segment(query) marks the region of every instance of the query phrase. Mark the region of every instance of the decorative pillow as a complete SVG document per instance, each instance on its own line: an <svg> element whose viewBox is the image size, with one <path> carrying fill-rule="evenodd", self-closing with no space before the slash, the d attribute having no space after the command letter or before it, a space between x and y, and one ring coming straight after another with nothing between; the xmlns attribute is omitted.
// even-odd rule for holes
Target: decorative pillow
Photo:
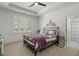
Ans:
<svg viewBox="0 0 79 59"><path fill-rule="evenodd" d="M41 29L40 33L42 34L43 32Z"/></svg>
<svg viewBox="0 0 79 59"><path fill-rule="evenodd" d="M49 31L48 34L50 35L54 33L56 31Z"/></svg>
<svg viewBox="0 0 79 59"><path fill-rule="evenodd" d="M48 37L53 37L56 33L56 31L54 30L50 31L48 31L47 36Z"/></svg>
<svg viewBox="0 0 79 59"><path fill-rule="evenodd" d="M40 33L40 34L45 35L45 32L41 30Z"/></svg>

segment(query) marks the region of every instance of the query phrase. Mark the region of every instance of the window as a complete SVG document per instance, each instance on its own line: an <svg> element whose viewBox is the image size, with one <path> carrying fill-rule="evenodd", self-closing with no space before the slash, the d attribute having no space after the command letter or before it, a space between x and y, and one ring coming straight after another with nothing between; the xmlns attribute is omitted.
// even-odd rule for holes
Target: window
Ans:
<svg viewBox="0 0 79 59"><path fill-rule="evenodd" d="M25 32L30 28L28 27L27 26L27 18L23 16L19 15L18 16L14 16L13 19L13 32L16 33L20 33Z"/></svg>

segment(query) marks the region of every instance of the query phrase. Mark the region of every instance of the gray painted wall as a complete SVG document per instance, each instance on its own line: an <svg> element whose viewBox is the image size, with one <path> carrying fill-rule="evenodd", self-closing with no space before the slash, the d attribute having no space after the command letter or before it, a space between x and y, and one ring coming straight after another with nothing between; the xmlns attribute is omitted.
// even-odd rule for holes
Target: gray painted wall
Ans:
<svg viewBox="0 0 79 59"><path fill-rule="evenodd" d="M70 6L64 6L59 8L55 8L53 11L53 9L47 13L43 15L39 16L39 18L37 17L35 16L27 15L15 12L9 10L5 10L1 8L0 9L0 33L3 34L3 35L5 39L4 38L4 43L7 43L17 41L22 40L22 34L18 34L17 32L17 34L13 33L12 28L13 30L13 26L12 23L14 22L12 22L14 14L15 15L20 15L24 17L27 17L28 19L27 18L28 22L28 26L31 26L32 27L32 31L35 32L37 31L38 27L40 28L38 29L42 29L46 24L49 20L50 19L56 23L58 27L59 26L60 27L60 31L61 35L64 35L65 37L65 31L66 27L65 24L66 26L65 21L67 16L70 16L79 15L79 4L77 3L78 4L73 4ZM39 21L37 20L39 19ZM39 26L38 25L39 23Z"/></svg>
<svg viewBox="0 0 79 59"><path fill-rule="evenodd" d="M39 16L39 29L42 29L46 24L49 20L50 19L56 23L58 27L59 25L60 29L60 35L64 35L65 37L66 31L66 17L69 16L74 16L79 15L79 3L74 4L65 6L63 6L56 8L53 10L53 9L47 13L43 15Z"/></svg>
<svg viewBox="0 0 79 59"><path fill-rule="evenodd" d="M22 16L23 17L27 17L28 25L26 26L30 26L32 30L32 32L36 32L38 28L38 20L36 16L27 15L15 12L11 11L6 9L6 10L2 8L0 8L0 34L3 34L4 38L4 43L8 43L22 40L22 33L13 33L13 16L18 15Z"/></svg>

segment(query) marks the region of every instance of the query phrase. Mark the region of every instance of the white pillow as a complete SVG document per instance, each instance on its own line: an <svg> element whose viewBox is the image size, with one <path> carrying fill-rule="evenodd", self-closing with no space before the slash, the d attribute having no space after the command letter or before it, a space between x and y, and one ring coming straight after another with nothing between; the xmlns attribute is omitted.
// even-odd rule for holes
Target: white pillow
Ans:
<svg viewBox="0 0 79 59"><path fill-rule="evenodd" d="M47 37L48 36L49 37L53 37L54 36L56 31L48 31Z"/></svg>
<svg viewBox="0 0 79 59"><path fill-rule="evenodd" d="M41 29L40 33L42 34L43 32Z"/></svg>
<svg viewBox="0 0 79 59"><path fill-rule="evenodd" d="M45 34L41 29L40 34L45 35Z"/></svg>
<svg viewBox="0 0 79 59"><path fill-rule="evenodd" d="M50 35L55 34L55 31L49 31L48 33L49 35L52 34Z"/></svg>
<svg viewBox="0 0 79 59"><path fill-rule="evenodd" d="M53 31L49 31L48 34L53 34Z"/></svg>

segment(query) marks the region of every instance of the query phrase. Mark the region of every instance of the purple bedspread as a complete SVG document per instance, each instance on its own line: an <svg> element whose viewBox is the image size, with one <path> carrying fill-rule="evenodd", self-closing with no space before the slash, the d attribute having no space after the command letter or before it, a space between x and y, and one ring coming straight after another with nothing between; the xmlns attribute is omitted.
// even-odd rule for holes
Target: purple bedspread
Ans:
<svg viewBox="0 0 79 59"><path fill-rule="evenodd" d="M46 38L43 36L38 36L34 38L33 39L37 42L38 46L37 50L39 50L46 45Z"/></svg>

